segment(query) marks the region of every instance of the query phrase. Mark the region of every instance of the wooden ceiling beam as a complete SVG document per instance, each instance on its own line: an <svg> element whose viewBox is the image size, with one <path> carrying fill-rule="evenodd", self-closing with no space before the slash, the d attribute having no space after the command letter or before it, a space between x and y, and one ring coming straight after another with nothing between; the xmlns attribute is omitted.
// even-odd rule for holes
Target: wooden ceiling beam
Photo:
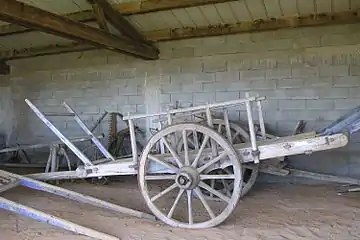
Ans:
<svg viewBox="0 0 360 240"><path fill-rule="evenodd" d="M130 38L131 39L142 42L147 42L147 41L143 35L132 25L124 18L122 14L113 7L108 1L109 0L91 0L95 3L101 8L104 14L107 21L114 27L123 35Z"/></svg>
<svg viewBox="0 0 360 240"><path fill-rule="evenodd" d="M92 0L88 0L89 3L91 4L93 13L97 23L100 29L102 29L107 32L109 32L109 30L105 16L103 9L97 3Z"/></svg>
<svg viewBox="0 0 360 240"><path fill-rule="evenodd" d="M244 22L233 24L224 24L213 26L207 26L195 28L168 29L144 33L149 40L158 41L169 41L192 38L245 33L253 32L257 32L305 27L310 27L331 25L346 24L360 23L360 12L356 11L346 11L342 12L314 15L309 15L297 17L292 17L268 20L266 21ZM10 51L3 53L0 52L0 59L11 59L26 58L43 55L58 54L64 52L75 52L95 49L96 48L85 45L77 44L76 46L72 45L65 45L60 48L53 46L39 49L26 49L15 51Z"/></svg>
<svg viewBox="0 0 360 240"><path fill-rule="evenodd" d="M173 9L212 4L236 1L234 0L138 0L140 1L128 2L113 5L113 8L120 12L123 16L127 16L137 14L144 14L144 13L160 11ZM82 22L96 21L96 17L92 10L83 10L85 11L76 12L64 15L72 20ZM24 33L24 32L35 31L33 30L18 26L14 24L4 25L0 26L0 36L10 35Z"/></svg>
<svg viewBox="0 0 360 240"><path fill-rule="evenodd" d="M19 25L66 38L82 43L123 53L144 59L158 59L158 49L152 46L128 40L128 39L114 35L93 27L86 25L38 8L13 0L0 0L0 20L10 22Z"/></svg>

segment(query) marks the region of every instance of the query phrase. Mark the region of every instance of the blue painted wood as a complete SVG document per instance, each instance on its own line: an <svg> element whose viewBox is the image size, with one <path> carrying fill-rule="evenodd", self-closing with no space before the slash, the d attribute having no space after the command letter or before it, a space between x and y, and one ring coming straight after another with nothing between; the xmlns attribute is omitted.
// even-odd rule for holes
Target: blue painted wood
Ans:
<svg viewBox="0 0 360 240"><path fill-rule="evenodd" d="M346 114L342 116L338 119L328 126L318 131L318 134L322 136L346 132L350 134L353 134L359 130L360 118L360 106L358 107L353 109Z"/></svg>

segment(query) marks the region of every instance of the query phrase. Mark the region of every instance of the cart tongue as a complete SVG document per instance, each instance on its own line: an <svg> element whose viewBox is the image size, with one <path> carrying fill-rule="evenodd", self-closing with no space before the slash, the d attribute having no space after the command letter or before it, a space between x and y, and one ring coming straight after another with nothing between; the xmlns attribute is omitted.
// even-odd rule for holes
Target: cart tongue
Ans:
<svg viewBox="0 0 360 240"><path fill-rule="evenodd" d="M334 134L348 132L350 135L355 133L360 130L360 106L358 107L353 109L346 114L341 117L325 128L322 129L316 132L321 136Z"/></svg>

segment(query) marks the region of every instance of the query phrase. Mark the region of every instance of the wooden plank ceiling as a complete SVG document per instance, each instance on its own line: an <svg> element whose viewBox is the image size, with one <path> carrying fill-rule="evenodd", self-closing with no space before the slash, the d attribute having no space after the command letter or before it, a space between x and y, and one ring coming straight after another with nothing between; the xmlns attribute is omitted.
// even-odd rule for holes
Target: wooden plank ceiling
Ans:
<svg viewBox="0 0 360 240"><path fill-rule="evenodd" d="M289 27L314 26L325 24L351 23L360 21L357 12L360 6L360 0L236 0L129 0L125 1L119 0L109 0L117 10L124 14L126 19L149 39L155 41L164 41L195 37L203 37L224 34L229 34L253 31L270 30ZM0 21L0 58L11 58L14 54L14 49L21 51L28 48L41 49L46 46L59 44L65 46L73 41L59 37L27 29ZM96 27L90 4L85 0L53 0L49 1L39 0L20 0L23 2L42 9L61 15L66 15L71 18Z"/></svg>

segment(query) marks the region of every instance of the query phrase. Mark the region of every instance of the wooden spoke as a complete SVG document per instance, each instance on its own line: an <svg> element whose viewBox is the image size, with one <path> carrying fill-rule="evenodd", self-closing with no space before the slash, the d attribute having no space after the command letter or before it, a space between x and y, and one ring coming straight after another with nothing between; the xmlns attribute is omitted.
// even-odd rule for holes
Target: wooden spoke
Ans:
<svg viewBox="0 0 360 240"><path fill-rule="evenodd" d="M218 174L216 174L211 175L200 175L200 180L207 180L211 179L214 180L229 179L235 179L235 175L234 174L224 175Z"/></svg>
<svg viewBox="0 0 360 240"><path fill-rule="evenodd" d="M219 123L217 131L221 134L222 132L222 126L224 125L220 124Z"/></svg>
<svg viewBox="0 0 360 240"><path fill-rule="evenodd" d="M186 132L186 130L183 130L182 133L183 142L184 146L184 150L185 162L185 166L189 166L190 164L189 157L188 144L187 140L188 140Z"/></svg>
<svg viewBox="0 0 360 240"><path fill-rule="evenodd" d="M227 154L225 151L221 153L221 154L209 161L205 164L202 166L198 168L197 167L197 171L200 173L202 172L210 166L214 164L219 161L227 155Z"/></svg>
<svg viewBox="0 0 360 240"><path fill-rule="evenodd" d="M234 142L236 138L241 132L240 131L236 131L232 137L232 142Z"/></svg>
<svg viewBox="0 0 360 240"><path fill-rule="evenodd" d="M177 175L167 174L165 175L149 175L145 176L145 180L175 180L176 176Z"/></svg>
<svg viewBox="0 0 360 240"><path fill-rule="evenodd" d="M227 195L227 196L231 196L231 192L229 186L229 184L224 181L226 180L222 179L221 180L221 181Z"/></svg>
<svg viewBox="0 0 360 240"><path fill-rule="evenodd" d="M195 149L195 142L189 138L187 140L192 147L193 145Z"/></svg>
<svg viewBox="0 0 360 240"><path fill-rule="evenodd" d="M178 184L174 183L163 191L151 198L152 203L153 202L163 196L171 191L177 187L177 185Z"/></svg>
<svg viewBox="0 0 360 240"><path fill-rule="evenodd" d="M223 200L228 203L229 203L231 199L218 191L212 188L208 185L201 181L200 180L199 186L204 189Z"/></svg>
<svg viewBox="0 0 360 240"><path fill-rule="evenodd" d="M211 185L210 184L211 188L215 188L215 179L211 179L211 181L210 179ZM210 193L210 197L213 198L213 193Z"/></svg>
<svg viewBox="0 0 360 240"><path fill-rule="evenodd" d="M163 142L170 152L175 159L176 163L178 164L179 168L183 167L183 163L181 162L181 158L179 156L173 148L169 143L163 136L162 139Z"/></svg>
<svg viewBox="0 0 360 240"><path fill-rule="evenodd" d="M198 162L200 159L202 153L205 148L207 143L209 139L209 137L210 136L206 135L197 155L193 163L192 162L192 167L197 167Z"/></svg>
<svg viewBox="0 0 360 240"><path fill-rule="evenodd" d="M179 170L177 167L158 158L153 155L150 155L149 153L148 158L170 169L176 172Z"/></svg>
<svg viewBox="0 0 360 240"><path fill-rule="evenodd" d="M192 207L192 190L187 190L187 194L188 210L188 218L189 224L193 224L193 220Z"/></svg>
<svg viewBox="0 0 360 240"><path fill-rule="evenodd" d="M178 194L169 212L167 216L168 218L172 218L174 212L179 202L179 201L185 190L186 189L180 189Z"/></svg>
<svg viewBox="0 0 360 240"><path fill-rule="evenodd" d="M198 138L197 133L196 131L193 131L194 146L195 149L199 149L199 142Z"/></svg>
<svg viewBox="0 0 360 240"><path fill-rule="evenodd" d="M199 187L198 187L194 189L195 192L199 198L212 220L213 219L215 218L215 214L214 213L210 207L205 199L205 198Z"/></svg>

